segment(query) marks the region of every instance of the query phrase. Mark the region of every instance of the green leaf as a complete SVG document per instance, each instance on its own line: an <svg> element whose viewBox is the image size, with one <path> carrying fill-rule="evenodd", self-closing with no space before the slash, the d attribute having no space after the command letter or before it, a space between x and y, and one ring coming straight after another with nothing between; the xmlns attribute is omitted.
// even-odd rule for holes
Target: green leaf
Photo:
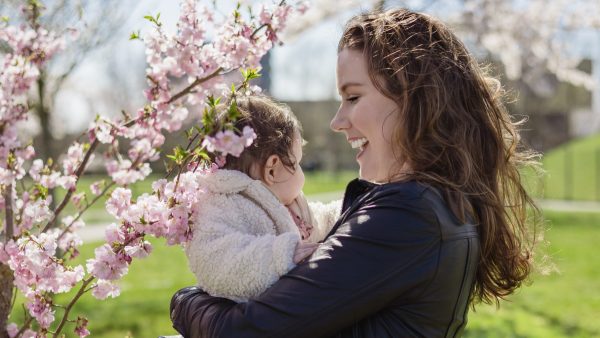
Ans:
<svg viewBox="0 0 600 338"><path fill-rule="evenodd" d="M210 156L207 154L205 150L198 148L196 150L195 148L194 154L200 157L205 160L210 160Z"/></svg>
<svg viewBox="0 0 600 338"><path fill-rule="evenodd" d="M192 126L189 130L185 130L184 132L186 136L187 139L190 139L194 131L194 129Z"/></svg>
<svg viewBox="0 0 600 338"><path fill-rule="evenodd" d="M129 40L133 40L140 39L140 32L139 29L136 33L135 31L130 34Z"/></svg>
<svg viewBox="0 0 600 338"><path fill-rule="evenodd" d="M183 163L184 159L187 157L188 153L184 148L178 145L173 150L173 154L171 155L167 155L167 159L168 158L172 160L178 165L184 164Z"/></svg>
<svg viewBox="0 0 600 338"><path fill-rule="evenodd" d="M159 27L163 24L159 21L160 15L160 13L158 13L156 17L154 17L151 15L145 15L144 18L145 19L156 25L158 27Z"/></svg>
<svg viewBox="0 0 600 338"><path fill-rule="evenodd" d="M229 107L228 112L228 117L233 120L235 120L237 119L239 115L239 111L237 107L237 103L236 100L232 100Z"/></svg>
<svg viewBox="0 0 600 338"><path fill-rule="evenodd" d="M257 69L251 68L247 69L242 69L241 72L243 76L245 82L247 82L253 79L255 79L261 77L261 76L260 72Z"/></svg>
<svg viewBox="0 0 600 338"><path fill-rule="evenodd" d="M49 190L44 186L39 183L36 183L34 186L35 191L34 196L38 198L45 199L47 198Z"/></svg>
<svg viewBox="0 0 600 338"><path fill-rule="evenodd" d="M213 95L211 95L207 97L209 107L214 108L220 103L221 99L220 97L215 98Z"/></svg>

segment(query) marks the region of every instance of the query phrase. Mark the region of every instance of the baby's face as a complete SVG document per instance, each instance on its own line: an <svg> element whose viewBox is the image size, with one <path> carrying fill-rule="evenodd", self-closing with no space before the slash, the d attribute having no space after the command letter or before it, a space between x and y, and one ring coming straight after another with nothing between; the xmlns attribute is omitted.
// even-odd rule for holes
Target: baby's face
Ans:
<svg viewBox="0 0 600 338"><path fill-rule="evenodd" d="M305 179L304 174L300 166L300 162L302 158L302 145L303 141L299 132L296 131L292 148L291 160L295 160L295 167L293 170L282 165L277 169L276 178L277 176L276 182L271 187L271 189L281 202L286 205L290 204L300 193L303 187Z"/></svg>

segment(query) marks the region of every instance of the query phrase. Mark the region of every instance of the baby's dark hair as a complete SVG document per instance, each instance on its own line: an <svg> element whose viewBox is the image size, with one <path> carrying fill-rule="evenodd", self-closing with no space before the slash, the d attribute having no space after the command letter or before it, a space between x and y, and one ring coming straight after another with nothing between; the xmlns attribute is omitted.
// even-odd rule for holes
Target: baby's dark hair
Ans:
<svg viewBox="0 0 600 338"><path fill-rule="evenodd" d="M236 99L239 116L234 125L240 132L246 126L253 128L257 136L253 143L243 151L239 157L227 155L224 169L237 170L251 176L252 166L258 163L262 179L262 169L270 155L277 155L288 169L294 171L297 163L292 153L295 132L302 134L301 124L288 106L277 102L266 96L260 95L253 95Z"/></svg>

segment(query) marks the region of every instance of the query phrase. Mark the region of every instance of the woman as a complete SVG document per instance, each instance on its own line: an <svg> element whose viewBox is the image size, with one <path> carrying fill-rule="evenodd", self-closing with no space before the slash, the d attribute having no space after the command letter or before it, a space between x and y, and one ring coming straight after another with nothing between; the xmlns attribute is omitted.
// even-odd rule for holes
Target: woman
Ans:
<svg viewBox="0 0 600 338"><path fill-rule="evenodd" d="M495 302L513 292L531 271L531 243L526 224L526 206L534 206L520 180L518 166L535 162L534 154L520 151L518 132L501 102L496 82L488 80L463 45L447 27L429 16L399 9L356 16L348 23L339 44L337 75L342 104L331 124L332 129L345 134L352 148L358 148L357 160L360 166L360 179L350 182L344 196L342 213L332 231L310 259L298 265L258 298L239 304L220 298L211 297L197 288L182 289L173 297L171 308L174 327L186 337L386 337L458 337L465 328L468 305L478 301Z"/></svg>

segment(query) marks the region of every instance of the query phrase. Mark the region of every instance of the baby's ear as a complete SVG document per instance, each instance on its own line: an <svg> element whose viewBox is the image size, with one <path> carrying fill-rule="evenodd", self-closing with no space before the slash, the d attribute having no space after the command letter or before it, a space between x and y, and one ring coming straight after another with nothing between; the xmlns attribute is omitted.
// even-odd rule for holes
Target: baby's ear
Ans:
<svg viewBox="0 0 600 338"><path fill-rule="evenodd" d="M265 163L263 170L263 174L262 176L264 181L267 185L271 185L277 182L277 175L280 167L282 163L278 155L273 155L269 156Z"/></svg>

